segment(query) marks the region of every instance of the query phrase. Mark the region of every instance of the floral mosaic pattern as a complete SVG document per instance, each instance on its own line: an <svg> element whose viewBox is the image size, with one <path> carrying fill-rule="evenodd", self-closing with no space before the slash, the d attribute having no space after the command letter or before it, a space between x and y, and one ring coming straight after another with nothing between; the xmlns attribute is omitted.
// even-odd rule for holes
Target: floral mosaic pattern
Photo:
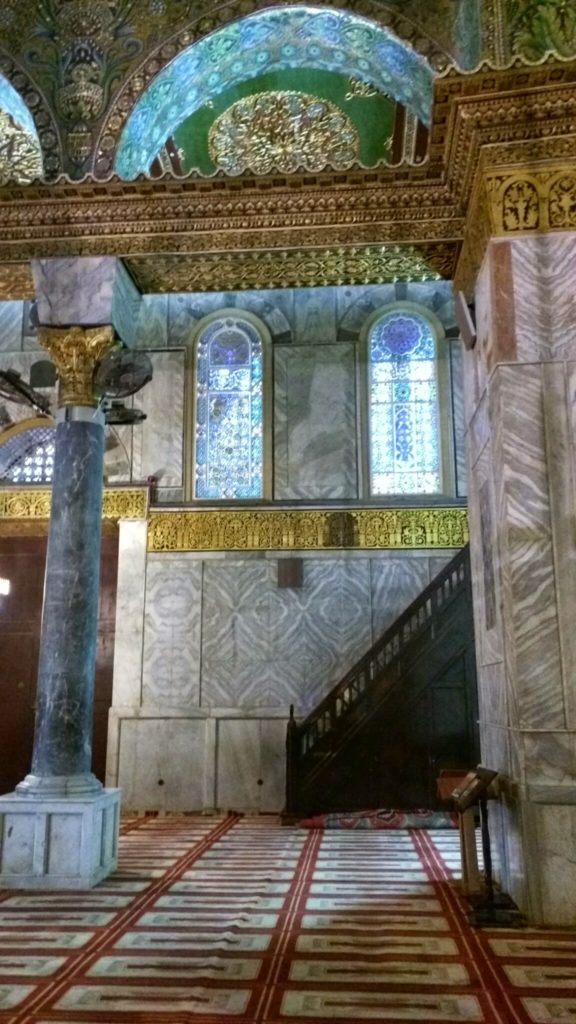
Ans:
<svg viewBox="0 0 576 1024"><path fill-rule="evenodd" d="M32 115L25 103L16 90L4 76L0 75L0 181L16 180L24 183L42 175L42 156L40 143Z"/></svg>
<svg viewBox="0 0 576 1024"><path fill-rule="evenodd" d="M405 311L393 311L381 317L372 328L369 338L369 388L371 491L373 495L398 494L437 493L441 488L441 469L435 336L429 323L424 317Z"/></svg>
<svg viewBox="0 0 576 1024"><path fill-rule="evenodd" d="M507 13L510 29L511 46L514 53L519 53L531 60L540 60L547 52L552 51L566 58L576 55L576 6L568 0L523 0L513 3L509 0Z"/></svg>
<svg viewBox="0 0 576 1024"><path fill-rule="evenodd" d="M263 11L235 22L202 39L175 58L156 78L137 103L124 129L117 152L115 168L120 177L130 179L147 170L164 143L182 121L226 88L265 73L301 67L340 72L368 83L409 108L426 124L430 119L433 73L425 59L382 27L347 12L302 7Z"/></svg>
<svg viewBox="0 0 576 1024"><path fill-rule="evenodd" d="M359 158L359 143L358 134L351 120L335 105L324 99L294 91L269 91L239 100L215 120L209 132L209 152L214 163L230 174L238 174L247 169L257 174L266 174L275 169L289 173L302 167L311 171L319 171L329 163L337 169L345 169Z"/></svg>

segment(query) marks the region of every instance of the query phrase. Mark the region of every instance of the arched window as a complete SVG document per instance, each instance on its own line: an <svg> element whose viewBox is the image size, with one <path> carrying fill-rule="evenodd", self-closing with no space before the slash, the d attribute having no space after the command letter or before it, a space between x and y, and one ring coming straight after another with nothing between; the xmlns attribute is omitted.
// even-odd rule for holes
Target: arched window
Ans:
<svg viewBox="0 0 576 1024"><path fill-rule="evenodd" d="M265 497L265 419L263 379L265 371L267 338L265 328L249 315L233 309L222 311L202 324L196 339L195 362L195 452L194 497L205 499L252 499Z"/></svg>
<svg viewBox="0 0 576 1024"><path fill-rule="evenodd" d="M442 458L439 402L438 339L441 326L433 316L412 306L390 306L379 314L368 330L368 417L370 494L375 495L407 495L440 493L443 489Z"/></svg>
<svg viewBox="0 0 576 1024"><path fill-rule="evenodd" d="M38 419L24 421L9 428L0 434L0 483L23 484L47 484L52 482L54 459L55 428L49 419Z"/></svg>

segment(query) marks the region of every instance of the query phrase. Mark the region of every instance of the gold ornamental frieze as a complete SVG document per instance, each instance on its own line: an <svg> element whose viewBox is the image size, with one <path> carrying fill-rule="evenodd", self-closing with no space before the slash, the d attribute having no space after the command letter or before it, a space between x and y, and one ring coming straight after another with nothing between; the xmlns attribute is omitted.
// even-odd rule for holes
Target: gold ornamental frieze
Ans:
<svg viewBox="0 0 576 1024"><path fill-rule="evenodd" d="M576 230L576 155L575 159L544 163L533 166L529 170L522 168L493 167L483 173L477 182L471 201L468 218L468 227L454 279L456 287L466 293L471 293L490 238L504 237Z"/></svg>
<svg viewBox="0 0 576 1024"><path fill-rule="evenodd" d="M435 280L452 277L459 249L456 243L439 242L420 246L404 245L354 246L322 249L294 250L273 250L181 256L132 257L126 260L127 269L143 293L155 293L199 291L257 290L267 288L308 287L344 284L381 283L416 280Z"/></svg>
<svg viewBox="0 0 576 1024"><path fill-rule="evenodd" d="M529 171L491 171L486 180L491 228L494 235L572 230L576 229L576 162L569 162Z"/></svg>
<svg viewBox="0 0 576 1024"><path fill-rule="evenodd" d="M46 521L50 518L51 498L51 487L37 487L15 488L0 488L0 525L7 521ZM148 512L148 488L105 488L103 494L102 519L116 521L123 519L146 519Z"/></svg>
<svg viewBox="0 0 576 1024"><path fill-rule="evenodd" d="M365 550L461 548L468 540L467 509L457 507L440 507L318 510L193 510L174 512L151 511L148 528L148 550L154 552L339 550L344 549Z"/></svg>

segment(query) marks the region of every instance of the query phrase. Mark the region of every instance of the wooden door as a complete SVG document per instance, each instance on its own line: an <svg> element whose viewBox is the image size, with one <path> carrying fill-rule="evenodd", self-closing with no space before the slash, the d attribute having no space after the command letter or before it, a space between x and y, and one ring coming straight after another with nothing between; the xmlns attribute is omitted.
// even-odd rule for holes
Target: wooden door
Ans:
<svg viewBox="0 0 576 1024"><path fill-rule="evenodd" d="M0 577L9 580L10 593L0 599L0 793L8 793L30 771L33 743L36 688L47 537L43 536L0 537ZM108 711L111 704L118 548L117 533L103 536L101 566L101 591L99 613L95 691L93 747L93 769L98 778L104 783Z"/></svg>

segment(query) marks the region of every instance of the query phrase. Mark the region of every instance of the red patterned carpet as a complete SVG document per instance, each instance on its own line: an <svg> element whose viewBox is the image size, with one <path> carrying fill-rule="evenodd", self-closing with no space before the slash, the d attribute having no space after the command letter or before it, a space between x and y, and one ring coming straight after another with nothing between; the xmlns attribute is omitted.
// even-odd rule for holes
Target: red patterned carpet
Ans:
<svg viewBox="0 0 576 1024"><path fill-rule="evenodd" d="M576 933L527 930L471 930L450 878L458 863L458 834L450 831L324 832L282 828L273 818L195 817L137 819L123 823L119 872L89 892L0 892L0 1024L160 1024L216 1024L223 1021L298 1024L420 1021L499 1024L576 1024Z"/></svg>

